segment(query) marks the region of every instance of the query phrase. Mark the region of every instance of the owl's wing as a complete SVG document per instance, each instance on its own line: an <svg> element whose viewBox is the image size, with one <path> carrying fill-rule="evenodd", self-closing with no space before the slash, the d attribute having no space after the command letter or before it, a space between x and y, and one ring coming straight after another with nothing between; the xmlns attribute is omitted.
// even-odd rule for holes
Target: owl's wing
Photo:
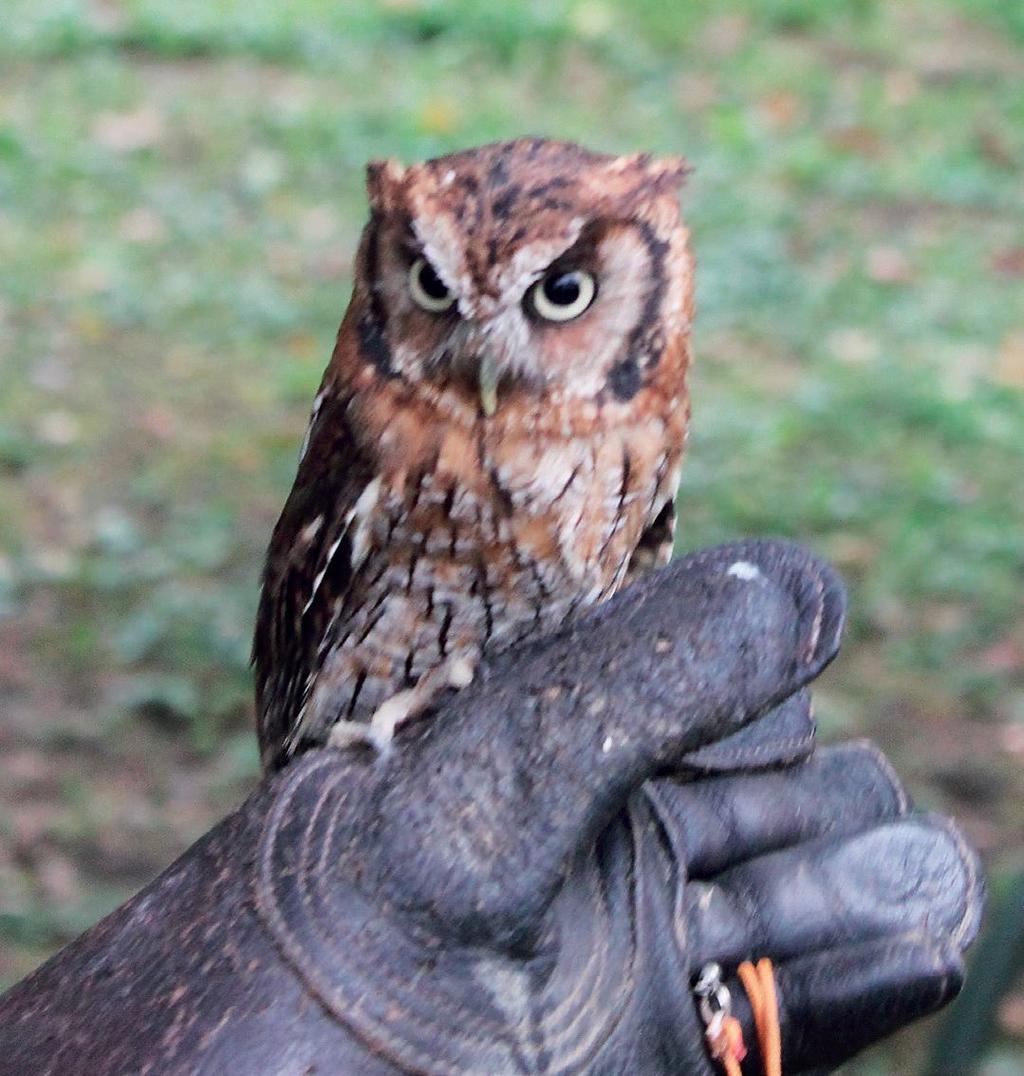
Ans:
<svg viewBox="0 0 1024 1076"><path fill-rule="evenodd" d="M661 505L652 521L641 534L638 544L629 562L623 585L628 585L647 571L667 564L671 558L674 540L676 517L674 500L670 497Z"/></svg>
<svg viewBox="0 0 1024 1076"><path fill-rule="evenodd" d="M348 399L322 390L316 401L293 488L273 532L265 564L252 653L256 685L257 729L264 769L274 768L284 760L287 741L300 715L317 663L318 648L354 585L351 555L351 525L354 506L375 475L375 466L354 435L348 415Z"/></svg>

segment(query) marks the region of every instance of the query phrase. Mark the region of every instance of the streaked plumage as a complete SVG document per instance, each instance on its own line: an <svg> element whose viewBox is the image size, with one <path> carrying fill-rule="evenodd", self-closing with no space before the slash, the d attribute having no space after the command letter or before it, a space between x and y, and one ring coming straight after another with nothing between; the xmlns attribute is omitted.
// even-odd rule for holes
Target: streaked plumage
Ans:
<svg viewBox="0 0 1024 1076"><path fill-rule="evenodd" d="M693 267L675 193L685 171L681 161L597 155L567 143L525 140L485 146L403 169L389 161L368 167L371 217L360 243L353 296L315 402L296 481L270 543L254 644L259 732L265 766L274 767L304 744L360 738L387 739L392 725L421 709L441 687L466 683L481 655L552 629L577 610L609 597L636 568L665 559L671 543L673 503L688 420L687 384ZM591 305L567 321L545 320L540 310L557 317L583 303L593 281Z"/></svg>

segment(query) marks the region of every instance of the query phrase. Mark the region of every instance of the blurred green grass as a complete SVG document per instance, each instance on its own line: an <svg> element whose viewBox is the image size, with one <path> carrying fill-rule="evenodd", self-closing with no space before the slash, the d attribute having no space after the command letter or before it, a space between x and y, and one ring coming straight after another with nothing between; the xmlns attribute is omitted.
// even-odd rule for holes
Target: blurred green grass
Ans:
<svg viewBox="0 0 1024 1076"><path fill-rule="evenodd" d="M685 548L741 534L788 534L834 560L851 583L853 615L846 651L819 691L818 714L827 736L871 734L890 752L922 803L956 812L997 873L1012 868L1024 837L1024 110L1024 7L995 0L643 2L321 1L6 0L0 15L0 773L0 980L12 980L151 876L243 795L255 771L247 655L262 547L289 486L309 404L346 301L351 257L363 218L362 164L371 157L417 158L526 131L577 139L599 149L683 152L696 168L684 198L699 263L693 438L679 502Z"/></svg>

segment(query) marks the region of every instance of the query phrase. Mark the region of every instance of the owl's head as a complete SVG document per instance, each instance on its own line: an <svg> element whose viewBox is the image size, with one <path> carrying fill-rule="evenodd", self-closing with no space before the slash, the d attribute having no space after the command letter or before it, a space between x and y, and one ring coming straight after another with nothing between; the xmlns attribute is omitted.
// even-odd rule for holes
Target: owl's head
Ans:
<svg viewBox="0 0 1024 1076"><path fill-rule="evenodd" d="M456 396L486 417L523 393L546 401L629 400L656 374L667 349L678 355L683 370L692 306L692 265L676 192L688 169L680 159L598 155L570 143L526 139L479 147L404 168L393 161L373 162L367 170L371 218L361 242L354 299L361 351L381 372L435 393Z"/></svg>

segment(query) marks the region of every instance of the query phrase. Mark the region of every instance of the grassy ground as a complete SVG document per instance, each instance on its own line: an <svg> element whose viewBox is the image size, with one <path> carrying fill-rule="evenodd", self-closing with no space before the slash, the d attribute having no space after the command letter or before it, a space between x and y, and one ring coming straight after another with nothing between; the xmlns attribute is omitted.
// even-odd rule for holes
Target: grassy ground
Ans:
<svg viewBox="0 0 1024 1076"><path fill-rule="evenodd" d="M290 482L307 409L346 299L353 246L364 214L361 163L373 156L417 157L525 131L579 139L598 148L683 152L697 168L684 198L700 263L694 434L680 501L684 546L750 533L794 535L833 559L852 585L853 619L844 656L822 684L818 712L827 737L869 733L890 752L922 803L957 813L997 876L1018 861L1024 835L1024 197L1024 9L994 0L660 3L361 0L5 0L0 16L0 982L12 981L143 883L244 795L256 772L247 653L261 551ZM988 1071L1011 1071L1022 1033L1024 998L1003 1013L1004 1050ZM896 1044L906 1072L921 1035Z"/></svg>

